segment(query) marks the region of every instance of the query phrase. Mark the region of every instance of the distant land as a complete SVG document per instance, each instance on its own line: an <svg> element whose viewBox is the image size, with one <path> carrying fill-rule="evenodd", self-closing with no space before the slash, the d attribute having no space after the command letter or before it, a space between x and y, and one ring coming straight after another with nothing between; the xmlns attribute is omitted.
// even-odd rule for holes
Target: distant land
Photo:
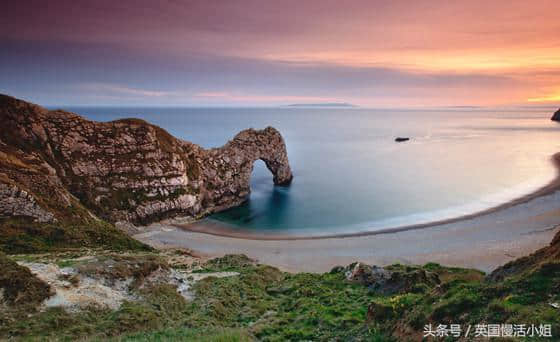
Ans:
<svg viewBox="0 0 560 342"><path fill-rule="evenodd" d="M325 107L344 108L353 108L358 107L358 106L348 103L302 103L298 104L291 104L287 106L290 107Z"/></svg>

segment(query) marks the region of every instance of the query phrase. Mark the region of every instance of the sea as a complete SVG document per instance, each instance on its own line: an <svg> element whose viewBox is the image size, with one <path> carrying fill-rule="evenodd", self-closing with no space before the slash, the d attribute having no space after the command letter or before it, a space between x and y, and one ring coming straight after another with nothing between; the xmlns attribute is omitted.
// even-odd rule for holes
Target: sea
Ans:
<svg viewBox="0 0 560 342"><path fill-rule="evenodd" d="M290 234L315 236L375 231L449 219L479 212L508 202L533 192L552 181L558 174L550 156L560 151L560 124L550 120L553 109L540 107L484 108L457 107L429 109L308 108L290 107L266 108L239 108L99 107L62 107L99 122L132 117L144 119L165 129L175 136L207 148L221 146L241 130L251 127L257 129L273 126L279 130L285 139L294 178L290 187L273 186L272 175L261 160L255 162L251 180L251 194L249 200L239 207L215 214L208 219L232 229L252 233ZM397 143L395 137L410 137L409 141Z"/></svg>

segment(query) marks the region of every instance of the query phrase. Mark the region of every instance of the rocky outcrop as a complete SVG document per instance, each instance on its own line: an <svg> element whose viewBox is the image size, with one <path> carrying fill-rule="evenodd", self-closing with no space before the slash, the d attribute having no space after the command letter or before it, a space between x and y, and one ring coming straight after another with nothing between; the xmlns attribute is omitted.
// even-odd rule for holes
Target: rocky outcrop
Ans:
<svg viewBox="0 0 560 342"><path fill-rule="evenodd" d="M161 128L138 119L127 119L110 122L96 122L87 120L76 114L60 110L51 111L36 105L0 94L0 116L3 126L0 136L0 182L2 190L10 186L30 190L26 192L11 191L9 203L21 203L23 206L3 205L2 214L24 210L37 219L47 219L38 210L56 215L73 205L76 200L97 215L110 221L126 221L136 223L145 223L174 216L198 217L241 204L249 196L251 171L255 160L263 160L273 175L273 182L278 185L290 184L292 175L283 138L277 130L271 127L261 130L248 129L239 133L223 147L207 150L195 144L175 138Z"/></svg>
<svg viewBox="0 0 560 342"><path fill-rule="evenodd" d="M556 111L553 115L551 119L551 120L555 121L559 121L560 123L560 109Z"/></svg>
<svg viewBox="0 0 560 342"><path fill-rule="evenodd" d="M43 223L56 221L53 214L42 209L37 202L34 197L29 194L24 190L19 189L17 186L0 183L0 216L10 217L15 216L24 216L33 218L37 222Z"/></svg>
<svg viewBox="0 0 560 342"><path fill-rule="evenodd" d="M440 280L437 274L425 270L421 268L409 266L394 265L386 267L371 266L358 262L350 265L342 270L347 280L356 283L369 287L373 291L383 294L390 294L421 291L425 288L432 288L440 284Z"/></svg>
<svg viewBox="0 0 560 342"><path fill-rule="evenodd" d="M0 275L0 293L6 292L5 304L12 306L30 304L37 309L60 308L70 312L77 312L94 307L118 311L124 301L142 303L146 298L146 294L155 292L162 287L175 290L179 296L174 298L180 301L195 299L194 284L208 277L222 278L239 276L239 272L197 272L205 260L173 249L154 255L128 255L104 253L98 254L89 252L74 259L54 259L38 257L37 260L15 262L0 253L0 266L4 266L4 273ZM62 267L60 261L64 260L66 265ZM0 296L0 309L2 306L2 301Z"/></svg>

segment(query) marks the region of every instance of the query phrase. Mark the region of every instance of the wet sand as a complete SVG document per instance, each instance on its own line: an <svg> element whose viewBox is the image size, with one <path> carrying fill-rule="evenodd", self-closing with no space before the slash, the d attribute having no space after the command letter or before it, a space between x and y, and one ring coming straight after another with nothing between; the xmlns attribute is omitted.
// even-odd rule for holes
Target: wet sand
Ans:
<svg viewBox="0 0 560 342"><path fill-rule="evenodd" d="M422 264L428 262L437 262L445 265L475 268L488 272L507 262L530 253L548 244L560 229L560 176L537 191L507 203L475 214L437 222L400 227L372 232L363 232L325 236L258 235L229 231L207 219L187 225L155 224L142 228L143 232L133 236L139 240L159 248L180 247L187 248L209 257L235 253L242 253L263 263L278 267L286 271L325 272L337 265L346 265L357 260L371 264L385 265L397 262L408 264ZM560 153L552 157L556 166L560 171Z"/></svg>

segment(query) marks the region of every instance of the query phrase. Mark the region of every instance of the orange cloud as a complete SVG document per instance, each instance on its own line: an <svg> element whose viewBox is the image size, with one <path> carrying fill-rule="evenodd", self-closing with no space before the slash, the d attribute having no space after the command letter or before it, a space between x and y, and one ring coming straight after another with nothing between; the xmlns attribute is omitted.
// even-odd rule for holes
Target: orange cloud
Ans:
<svg viewBox="0 0 560 342"><path fill-rule="evenodd" d="M557 91L557 92L540 97L535 97L527 99L528 102L559 102L560 104L560 91Z"/></svg>
<svg viewBox="0 0 560 342"><path fill-rule="evenodd" d="M27 95L49 99L54 85L91 79L104 84L125 83L118 86L97 86L94 90L106 96L138 99L149 98L154 102L184 101L194 99L218 104L227 101L251 103L317 101L342 101L368 105L413 106L420 104L437 105L495 105L558 101L557 87L560 83L560 0L480 0L458 1L431 0L357 0L342 2L337 0L229 1L169 1L155 5L153 1L139 0L130 6L106 0L85 4L69 0L53 2L12 1L5 11L11 14L0 22L0 40L4 48L0 58L0 65L4 67L3 88L23 97ZM53 22L61 13L80 14L64 16ZM377 73L370 69L391 70ZM498 84L490 79L507 80ZM205 92L217 88L222 92ZM86 88L82 96L89 96Z"/></svg>

